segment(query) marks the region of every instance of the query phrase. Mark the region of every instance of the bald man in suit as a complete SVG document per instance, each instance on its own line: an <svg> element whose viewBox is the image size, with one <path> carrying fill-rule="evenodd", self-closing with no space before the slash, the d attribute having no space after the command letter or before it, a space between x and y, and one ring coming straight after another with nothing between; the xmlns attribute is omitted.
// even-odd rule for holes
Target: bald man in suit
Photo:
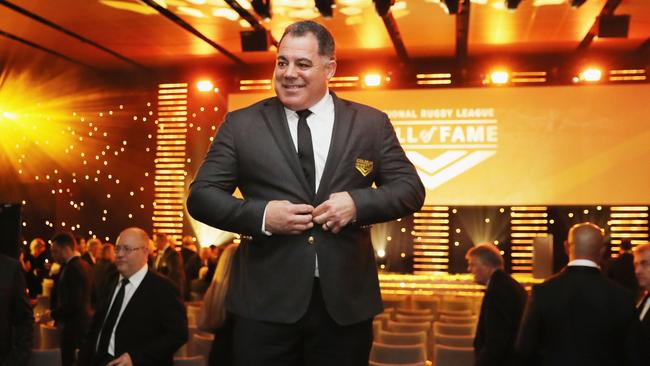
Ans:
<svg viewBox="0 0 650 366"><path fill-rule="evenodd" d="M522 356L522 365L564 366L587 365L593 366L608 365L639 365L638 343L637 339L638 319L636 315L633 294L604 276L597 264L605 249L602 230L596 225L588 222L574 225L570 230L565 246L570 261L565 269L541 284L534 286L523 317L516 347L517 352Z"/></svg>

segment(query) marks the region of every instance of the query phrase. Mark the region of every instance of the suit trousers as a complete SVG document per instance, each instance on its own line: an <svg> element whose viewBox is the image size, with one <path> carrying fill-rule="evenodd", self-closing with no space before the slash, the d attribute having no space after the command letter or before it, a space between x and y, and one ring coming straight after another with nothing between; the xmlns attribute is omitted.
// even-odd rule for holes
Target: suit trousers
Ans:
<svg viewBox="0 0 650 366"><path fill-rule="evenodd" d="M289 324L261 321L234 316L233 340L234 366L253 366L257 365L274 366L318 366L322 365L353 366L367 366L372 342L372 319L349 325L343 326L336 323L327 311L320 287L318 278L315 278L310 302L307 310L303 317L295 323Z"/></svg>

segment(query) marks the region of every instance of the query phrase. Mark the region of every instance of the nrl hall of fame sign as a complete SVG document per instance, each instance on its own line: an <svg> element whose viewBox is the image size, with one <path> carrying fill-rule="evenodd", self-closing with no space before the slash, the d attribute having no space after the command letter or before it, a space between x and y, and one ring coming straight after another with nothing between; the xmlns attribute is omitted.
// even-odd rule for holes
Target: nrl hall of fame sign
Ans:
<svg viewBox="0 0 650 366"><path fill-rule="evenodd" d="M498 145L498 126L495 108L487 107L477 107L475 108L446 108L392 109L384 110L388 115L394 127L398 138L407 155L418 171L423 183L427 189L434 189L462 174L485 161L496 154Z"/></svg>

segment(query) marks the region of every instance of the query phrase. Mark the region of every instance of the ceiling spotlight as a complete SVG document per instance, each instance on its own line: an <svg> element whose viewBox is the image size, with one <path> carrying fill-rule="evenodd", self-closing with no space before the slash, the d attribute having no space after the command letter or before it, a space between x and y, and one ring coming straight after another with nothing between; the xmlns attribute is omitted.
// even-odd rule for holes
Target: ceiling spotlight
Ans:
<svg viewBox="0 0 650 366"><path fill-rule="evenodd" d="M364 81L364 85L368 87L377 87L381 85L381 81L382 81L381 75L377 74L366 74L363 79Z"/></svg>
<svg viewBox="0 0 650 366"><path fill-rule="evenodd" d="M377 13L382 17L386 16L390 10L390 7L395 4L395 0L373 0Z"/></svg>
<svg viewBox="0 0 650 366"><path fill-rule="evenodd" d="M502 85L507 83L509 79L509 73L506 71L494 71L490 74L489 79L492 84L498 84Z"/></svg>
<svg viewBox="0 0 650 366"><path fill-rule="evenodd" d="M517 8L521 2L521 0L506 0L505 2L508 10L513 10L517 9Z"/></svg>
<svg viewBox="0 0 650 366"><path fill-rule="evenodd" d="M271 12L271 0L251 0L251 4L254 10L258 15L264 19L270 19L272 15Z"/></svg>
<svg viewBox="0 0 650 366"><path fill-rule="evenodd" d="M331 18L333 15L334 0L315 0L315 5L319 12L322 16L327 18Z"/></svg>
<svg viewBox="0 0 650 366"><path fill-rule="evenodd" d="M602 76L602 71L597 68L591 67L586 69L580 73L579 78L581 81L592 82L597 82L601 80Z"/></svg>
<svg viewBox="0 0 650 366"><path fill-rule="evenodd" d="M209 92L214 90L214 86L212 82L208 80L200 80L202 81L198 81L196 85L198 90L201 92Z"/></svg>
<svg viewBox="0 0 650 366"><path fill-rule="evenodd" d="M584 4L587 1L585 0L570 0L570 5L575 8L577 8Z"/></svg>

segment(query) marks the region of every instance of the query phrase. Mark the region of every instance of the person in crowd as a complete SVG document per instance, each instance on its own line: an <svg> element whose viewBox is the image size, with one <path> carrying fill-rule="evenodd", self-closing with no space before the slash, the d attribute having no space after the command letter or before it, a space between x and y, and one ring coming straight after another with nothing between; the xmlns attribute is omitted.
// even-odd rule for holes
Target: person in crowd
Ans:
<svg viewBox="0 0 650 366"><path fill-rule="evenodd" d="M181 255L183 260L184 266L185 281L184 290L184 297L186 301L191 301L191 284L193 280L198 279L199 273L201 266L201 261L197 253L197 248L193 238L190 236L184 236L182 239Z"/></svg>
<svg viewBox="0 0 650 366"><path fill-rule="evenodd" d="M30 298L35 298L43 293L43 280L48 276L49 270L47 254L46 249L46 244L44 240L37 237L32 240L29 246L30 252L28 256L26 256L24 261L27 271L25 272L26 280Z"/></svg>
<svg viewBox="0 0 650 366"><path fill-rule="evenodd" d="M489 243L482 243L471 248L465 255L468 262L468 271L473 274L476 283L487 286L483 297L477 329L474 341L475 365L479 366L498 365L507 366L516 364L514 345L528 294L521 284L504 271L504 261L499 249Z"/></svg>
<svg viewBox="0 0 650 366"><path fill-rule="evenodd" d="M99 258L93 268L93 307L96 311L98 308L100 299L105 298L103 292L106 288L108 280L117 272L117 268L115 264L116 256L113 243L106 243L102 246ZM89 241L89 248L92 241Z"/></svg>
<svg viewBox="0 0 650 366"><path fill-rule="evenodd" d="M645 364L650 364L650 243L646 243L637 246L634 251L634 261L633 261L635 273L639 285L642 290L642 294L640 300L637 304L637 308L638 316L641 322L640 337L640 347L642 351L642 359Z"/></svg>
<svg viewBox="0 0 650 366"><path fill-rule="evenodd" d="M79 366L173 366L173 354L188 340L188 324L185 310L180 293L174 284L163 276L149 269L147 263L149 238L146 232L139 228L131 227L121 232L116 242L115 250L117 254L116 264L118 272L111 279L109 285L110 291L105 292L106 296L102 299L100 308L94 315L90 332L80 350Z"/></svg>
<svg viewBox="0 0 650 366"><path fill-rule="evenodd" d="M61 343L62 365L67 366L74 364L76 350L80 345L84 335L88 331L92 314L91 304L92 282L92 270L86 262L80 259L79 255L75 253L75 239L69 232L63 232L54 235L51 240L52 244L52 255L54 260L62 266L55 284L57 296L50 312L46 312L39 321L46 322L53 318L57 326L61 331Z"/></svg>
<svg viewBox="0 0 650 366"><path fill-rule="evenodd" d="M191 185L187 205L190 214L198 220L216 228L242 234L241 249L235 255L226 302L227 310L235 315L233 334L234 361L236 365L286 365L290 364L367 365L372 341L372 319L382 308L374 254L367 225L395 219L419 210L424 200L424 189L415 169L401 147L387 115L373 108L342 99L328 91L328 80L335 74L336 66L334 39L326 28L314 21L301 21L288 26L279 43L274 74L276 96L228 114ZM238 187L244 198L231 195Z"/></svg>
<svg viewBox="0 0 650 366"><path fill-rule="evenodd" d="M87 249L87 242L84 236L80 235L76 235L75 238L75 246L74 250L76 254L81 256L82 255L86 253Z"/></svg>
<svg viewBox="0 0 650 366"><path fill-rule="evenodd" d="M102 243L100 239L96 238L93 238L88 241L86 246L87 250L80 256L84 260L92 267L95 265L100 256L100 253L102 249Z"/></svg>
<svg viewBox="0 0 650 366"><path fill-rule="evenodd" d="M602 229L593 223L586 222L571 226L564 247L570 260L565 270L534 287L523 317L516 347L522 358L522 365L574 366L579 365L639 365L639 355L637 335L638 319L636 315L633 294L619 285L607 279L601 272L597 262L605 249Z"/></svg>
<svg viewBox="0 0 650 366"><path fill-rule="evenodd" d="M27 294L26 283L18 261L0 253L0 366L27 366L33 342L34 317Z"/></svg>
<svg viewBox="0 0 650 366"><path fill-rule="evenodd" d="M630 238L621 240L619 256L610 260L607 265L606 273L607 277L618 283L631 291L635 294L637 294L639 290L639 286L634 271L634 257L632 253L632 246Z"/></svg>
<svg viewBox="0 0 650 366"><path fill-rule="evenodd" d="M155 260L155 270L159 273L169 278L174 283L175 283L181 293L184 294L185 278L184 266L182 257L173 244L173 240L163 233L156 233L154 236L154 240L157 250L157 256Z"/></svg>
<svg viewBox="0 0 650 366"><path fill-rule="evenodd" d="M212 279L212 291L207 292L204 299L205 303L212 307L204 309L208 314L204 314L209 320L209 325L215 336L212 345L209 357L209 366L227 366L232 365L232 328L233 322L225 307L225 300L229 285L229 277L233 259L238 247L238 244L228 244L218 262L217 269ZM199 318L200 322L207 320Z"/></svg>

